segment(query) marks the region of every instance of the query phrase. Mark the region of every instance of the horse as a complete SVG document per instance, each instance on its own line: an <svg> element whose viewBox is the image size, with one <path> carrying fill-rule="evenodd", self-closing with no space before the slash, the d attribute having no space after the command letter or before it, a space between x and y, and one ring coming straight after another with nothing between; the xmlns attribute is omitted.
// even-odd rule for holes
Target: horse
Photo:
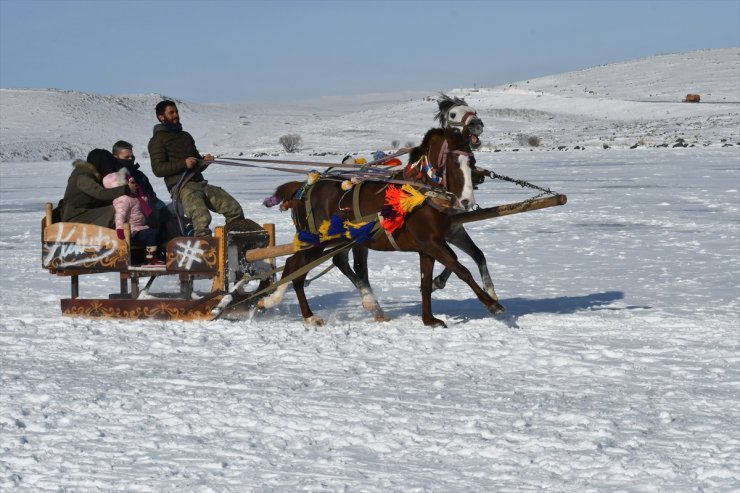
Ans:
<svg viewBox="0 0 740 493"><path fill-rule="evenodd" d="M464 99L441 94L438 100L438 111L433 118L439 122L440 128L448 128L459 132L468 139L471 152L469 156L474 185L482 183L485 175L481 173L476 173L475 158L472 152L480 147L481 143L479 136L482 134L484 125L474 109L470 107ZM344 273L362 294L363 305L366 309L374 312L376 320L387 320L372 292L367 273L367 251L361 246L352 247L354 268L349 268L348 253L343 252L332 259L334 264ZM446 236L446 241L470 256L478 268L484 289L495 301L499 300L489 271L484 253L480 249L472 240L462 224L455 223ZM443 271L433 279L433 290L443 289L452 273L449 268L444 267ZM429 153L428 142L423 140L421 145L411 152ZM413 162L418 154L411 154L409 161ZM408 180L414 180L412 176L404 176Z"/></svg>
<svg viewBox="0 0 740 493"><path fill-rule="evenodd" d="M472 145L480 142L469 122L460 129L435 128L428 131L421 145L410 152L409 163L399 177L380 181L362 181L349 200L347 191L343 190L341 180L323 178L308 187L310 191L299 198L292 194L298 188L295 181L276 189L275 195L292 208L297 229L301 230L301 224L313 221L315 229L337 217L355 221L359 218L377 218L384 226L379 228L376 220L373 234L366 238L362 246L375 250L386 251L416 251L420 257L422 321L426 326L445 326L443 322L433 316L431 306L432 278L434 262L438 261L468 284L485 307L493 314L503 311L503 306L476 283L468 269L461 264L445 239L449 233L457 228L451 215L445 212L448 206L457 209L474 207ZM404 215L399 223L397 216L390 220L386 200L393 182L407 183L412 177L417 184L407 189L418 206ZM286 259L282 278L289 276L322 256L325 245L319 244L313 248L300 250ZM311 324L322 325L324 321L311 312L304 290L306 272L292 280L304 321ZM276 291L258 302L258 308L269 308L282 301L288 284L281 284ZM418 191L423 190L433 195L441 188L448 191L447 205L439 203L439 191L434 198L427 198ZM460 115L460 122L471 119L469 114ZM396 225L392 228L386 227L386 221Z"/></svg>
<svg viewBox="0 0 740 493"><path fill-rule="evenodd" d="M476 172L473 150L477 150L481 144L480 137L484 126L474 109L470 107L464 99L450 96L442 93L437 101L439 110L433 118L439 122L440 128L447 128L460 132L469 142L470 152L469 156L474 185L482 183L485 175ZM343 252L333 258L333 262L361 293L364 307L374 313L376 320L382 321L387 319L372 292L367 273L367 250L359 245L352 248L354 268L349 267L348 252ZM499 300L489 271L484 253L480 249L472 240L462 224L455 223L446 236L446 241L470 256L478 268L484 289L495 301ZM449 268L444 267L443 271L433 279L433 290L443 289L452 273ZM420 145L412 151L409 161L414 162L420 153L429 154L428 140L424 139ZM404 176L408 180L414 180L413 176Z"/></svg>
<svg viewBox="0 0 740 493"><path fill-rule="evenodd" d="M479 137L482 133L484 125L473 109L467 103L464 99L441 94L437 101L439 109L434 118L439 122L441 128L448 128L455 129L469 136L471 150L477 150L481 144ZM462 224L456 223L446 237L447 242L457 247L472 258L478 268L484 288L493 299L498 300L493 281L489 273L485 256L478 246L472 240ZM443 289L452 272L449 268L445 267L441 273L433 279L433 290ZM482 183L485 175L475 172L475 157L471 156L473 168L473 179L474 185Z"/></svg>

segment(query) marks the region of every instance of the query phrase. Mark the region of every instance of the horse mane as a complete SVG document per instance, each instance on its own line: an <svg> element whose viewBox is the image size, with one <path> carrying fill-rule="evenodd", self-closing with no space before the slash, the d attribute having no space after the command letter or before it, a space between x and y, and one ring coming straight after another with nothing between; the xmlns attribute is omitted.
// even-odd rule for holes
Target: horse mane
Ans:
<svg viewBox="0 0 740 493"><path fill-rule="evenodd" d="M443 93L440 93L440 98L437 100L438 104L439 111L435 114L434 119L439 121L441 127L445 127L447 123L446 115L449 109L455 106L468 106L464 99L455 97L451 97Z"/></svg>
<svg viewBox="0 0 740 493"><path fill-rule="evenodd" d="M303 186L304 182L296 181L292 181L283 184L277 187L275 191L274 196L279 199L280 203L284 204L284 208L286 209L292 206L292 201L298 190Z"/></svg>
<svg viewBox="0 0 740 493"><path fill-rule="evenodd" d="M412 163L416 162L423 155L428 153L430 141L434 136L441 135L445 134L445 128L431 128L425 134L420 145L412 149L409 154L409 162Z"/></svg>

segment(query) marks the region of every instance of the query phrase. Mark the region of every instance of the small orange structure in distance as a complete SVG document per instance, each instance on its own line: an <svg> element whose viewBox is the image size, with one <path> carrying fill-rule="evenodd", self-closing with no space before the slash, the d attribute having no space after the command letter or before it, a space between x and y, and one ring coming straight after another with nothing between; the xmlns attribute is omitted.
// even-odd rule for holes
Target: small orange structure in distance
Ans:
<svg viewBox="0 0 740 493"><path fill-rule="evenodd" d="M684 102L696 102L696 103L700 102L700 95L696 94L688 93L683 101Z"/></svg>

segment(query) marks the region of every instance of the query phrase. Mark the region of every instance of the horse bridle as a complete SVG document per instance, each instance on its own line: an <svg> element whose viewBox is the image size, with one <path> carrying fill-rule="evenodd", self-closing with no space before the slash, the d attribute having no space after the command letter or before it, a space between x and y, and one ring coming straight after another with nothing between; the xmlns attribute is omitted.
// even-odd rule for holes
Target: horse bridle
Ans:
<svg viewBox="0 0 740 493"><path fill-rule="evenodd" d="M471 134L478 137L482 134L484 125L482 121L477 116L477 112L466 106L456 106L449 109L447 113L446 126L458 130L462 133L467 127ZM456 108L465 108L467 109L459 120L451 120L449 115L453 113Z"/></svg>
<svg viewBox="0 0 740 493"><path fill-rule="evenodd" d="M474 163L474 155L472 151L467 151L456 149L457 150L448 151L449 144L446 138L443 143L442 147L440 151L440 162L436 166L437 169L441 170L442 173L441 186L445 188L447 181L447 155L452 154L463 155L469 157Z"/></svg>
<svg viewBox="0 0 740 493"><path fill-rule="evenodd" d="M447 155L452 154L463 155L471 158L474 164L474 152L457 149L453 150L448 150L449 145L447 137L445 138L439 152L438 159L434 163L429 163L427 156L423 156L415 163L407 165L403 175L408 175L413 168L418 168L417 179L425 175L431 180L434 185L444 188L447 182Z"/></svg>

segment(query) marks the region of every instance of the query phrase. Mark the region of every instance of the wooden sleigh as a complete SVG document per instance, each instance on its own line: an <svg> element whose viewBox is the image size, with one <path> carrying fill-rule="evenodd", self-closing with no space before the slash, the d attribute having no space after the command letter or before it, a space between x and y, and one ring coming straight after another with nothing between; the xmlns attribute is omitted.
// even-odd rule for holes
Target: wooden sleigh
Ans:
<svg viewBox="0 0 740 493"><path fill-rule="evenodd" d="M251 265L242 260L249 249L268 247L274 244L274 226L268 224L264 228L247 219L229 229L216 227L213 237L176 237L166 244L166 260L164 265L148 266L136 261L143 259L143 252L132 249L130 228L125 224L125 240L118 239L115 230L90 224L53 221L52 204L46 203L46 216L42 219L42 266L54 275L69 277L71 282L71 297L60 300L63 315L96 318L180 320L208 320L213 318L213 312L227 295L230 283L242 276ZM103 298L80 298L80 277L100 273L117 274L120 279L120 291ZM148 290L155 279L162 276L179 276L179 292L148 294ZM211 279L211 292L200 295L193 292L193 282L197 279ZM142 278L150 278L143 291L139 283Z"/></svg>

